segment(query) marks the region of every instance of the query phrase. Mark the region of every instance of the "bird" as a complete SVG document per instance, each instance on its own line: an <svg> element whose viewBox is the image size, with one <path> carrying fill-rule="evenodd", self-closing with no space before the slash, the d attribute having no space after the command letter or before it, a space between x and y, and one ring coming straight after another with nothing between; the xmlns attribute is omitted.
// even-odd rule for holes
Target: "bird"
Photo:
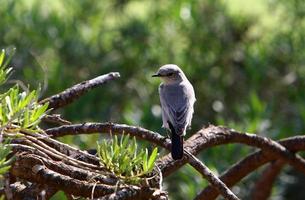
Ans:
<svg viewBox="0 0 305 200"><path fill-rule="evenodd" d="M160 67L157 72L151 77L161 77L162 82L159 86L159 92L162 114L162 120L163 124L162 127L170 130L171 134L171 155L174 160L179 160L183 158L183 139L186 133L186 129L190 127L194 111L194 104L196 100L194 89L192 85L187 78L184 73L177 65L173 64L167 64Z"/></svg>

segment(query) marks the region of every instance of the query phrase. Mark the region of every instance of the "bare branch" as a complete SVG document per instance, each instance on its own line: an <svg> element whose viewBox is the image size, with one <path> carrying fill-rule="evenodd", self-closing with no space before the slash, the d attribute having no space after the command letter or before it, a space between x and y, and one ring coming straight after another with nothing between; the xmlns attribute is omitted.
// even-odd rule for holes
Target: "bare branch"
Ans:
<svg viewBox="0 0 305 200"><path fill-rule="evenodd" d="M45 122L51 123L59 125L69 125L73 124L71 122L66 120L62 118L61 117L59 114L53 114L51 115L46 115L41 119Z"/></svg>
<svg viewBox="0 0 305 200"><path fill-rule="evenodd" d="M95 78L94 79L88 80L73 86L72 87L67 89L60 93L47 98L42 100L39 102L40 104L49 103L49 108L57 109L73 102L73 101L92 89L97 87L110 81L120 77L120 74L117 72L112 72Z"/></svg>
<svg viewBox="0 0 305 200"><path fill-rule="evenodd" d="M184 151L185 155L188 157L190 165L192 166L204 176L213 186L215 188L220 192L225 199L232 200L239 200L239 198L222 182L218 177L214 175L210 169L206 166L198 159L193 155L187 151Z"/></svg>
<svg viewBox="0 0 305 200"><path fill-rule="evenodd" d="M254 188L252 192L252 200L267 200L271 193L272 187L275 180L277 176L278 176L286 162L279 160L272 162L263 172L259 179L256 183Z"/></svg>
<svg viewBox="0 0 305 200"><path fill-rule="evenodd" d="M280 144L268 138L263 137L253 134L245 133L241 133L229 128L221 127L211 125L208 127L202 129L195 134L185 142L185 149L196 156L200 151L209 147L218 145L222 144L233 143L239 143L246 144L250 146L261 148L266 156L272 156L275 158L280 158L284 160L297 169L305 173L305 160L301 157L292 153ZM165 177L175 171L187 162L189 161L185 156L182 160L174 161L170 157L170 155L167 155L157 161L159 165L164 176Z"/></svg>
<svg viewBox="0 0 305 200"><path fill-rule="evenodd" d="M35 182L41 184L46 184L49 186L62 190L67 193L81 196L86 197L91 197L92 190L94 193L94 197L98 197L106 195L111 194L122 189L129 189L139 191L142 189L139 187L130 185L126 186L112 186L104 184L98 183L81 181L59 173L49 169L43 163L37 164L36 162L32 162L28 158L34 156L30 154L26 154L28 155L17 156L16 163L11 167L11 172L14 176L22 178L32 182Z"/></svg>
<svg viewBox="0 0 305 200"><path fill-rule="evenodd" d="M48 199L54 195L57 191L56 189L49 187L45 186L47 185L32 184L28 186L25 185L20 182L15 182L15 183L10 185L13 195L13 199L16 200L25 200L23 199L31 200L44 199Z"/></svg>
<svg viewBox="0 0 305 200"><path fill-rule="evenodd" d="M251 154L234 165L220 176L220 179L229 187L233 186L243 178L256 169L261 166L273 160L277 159L277 157L273 155L267 154L261 150ZM293 152L299 151L301 150L305 150L305 136L297 136L289 138L279 141L280 145L281 144ZM196 200L200 200L202 199L207 200L211 200L216 198L218 194L217 190L211 186L208 186L197 195Z"/></svg>
<svg viewBox="0 0 305 200"><path fill-rule="evenodd" d="M70 125L66 125L54 128L48 129L45 131L49 136L54 137L59 137L67 135L88 134L98 133L117 134L130 134L131 136L151 142L157 145L165 148L170 149L170 144L169 140L168 140L159 134L155 132L139 127L131 126L123 124L116 124L112 123L108 122L110 123L89 123Z"/></svg>

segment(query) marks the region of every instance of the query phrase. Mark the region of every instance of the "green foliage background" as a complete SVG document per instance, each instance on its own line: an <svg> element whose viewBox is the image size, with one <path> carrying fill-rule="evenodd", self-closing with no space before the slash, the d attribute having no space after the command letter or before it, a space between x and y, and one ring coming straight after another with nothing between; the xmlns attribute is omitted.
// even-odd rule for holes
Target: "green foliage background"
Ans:
<svg viewBox="0 0 305 200"><path fill-rule="evenodd" d="M16 47L17 51L12 62L15 72L12 78L20 80L34 88L41 84L45 85L44 96L50 95L81 81L112 71L120 71L121 79L91 92L76 102L59 111L68 119L74 122L97 121L109 121L141 126L162 133L159 100L157 92L159 81L150 77L162 64L175 63L182 67L194 86L197 98L192 129L189 134L210 123L226 125L236 129L255 133L277 139L303 133L305 128L305 95L304 91L305 77L305 20L305 3L301 0L251 0L247 1L235 0L180 0L176 1L154 0L135 1L121 0L93 0L89 1L59 0L48 1L44 0L2 0L0 4L0 48ZM168 190L172 199L191 199L206 183L191 167L185 167L177 173L166 179L164 187ZM203 161L216 172L220 173L253 149L238 145L227 145L207 150L201 154ZM305 194L301 195L305 184L296 192L292 191L302 179L288 168L281 175L273 192L273 199L301 199ZM248 199L254 182L260 174L256 172L236 186L233 190L243 199ZM64 140L85 149L94 148L96 140L99 136L66 137Z"/></svg>

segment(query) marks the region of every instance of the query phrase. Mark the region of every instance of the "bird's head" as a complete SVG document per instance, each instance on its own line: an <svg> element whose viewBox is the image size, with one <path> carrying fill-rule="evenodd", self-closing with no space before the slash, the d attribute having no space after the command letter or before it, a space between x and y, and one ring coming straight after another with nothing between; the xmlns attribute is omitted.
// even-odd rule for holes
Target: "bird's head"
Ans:
<svg viewBox="0 0 305 200"><path fill-rule="evenodd" d="M164 83L169 84L171 84L183 81L185 78L185 76L183 72L177 65L171 64L166 64L159 68L159 69L156 74L152 75L152 77L160 77Z"/></svg>

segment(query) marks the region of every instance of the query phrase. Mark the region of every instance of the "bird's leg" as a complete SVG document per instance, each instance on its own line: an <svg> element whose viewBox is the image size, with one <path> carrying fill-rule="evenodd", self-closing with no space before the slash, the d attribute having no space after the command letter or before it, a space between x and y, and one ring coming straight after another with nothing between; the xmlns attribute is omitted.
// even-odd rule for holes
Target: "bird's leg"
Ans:
<svg viewBox="0 0 305 200"><path fill-rule="evenodd" d="M166 138L170 139L171 137L171 131L167 129L166 130L166 134L165 138L168 139Z"/></svg>
<svg viewBox="0 0 305 200"><path fill-rule="evenodd" d="M164 130L166 130L166 134L163 138L162 140L165 142L166 140L171 139L171 131L167 129Z"/></svg>

